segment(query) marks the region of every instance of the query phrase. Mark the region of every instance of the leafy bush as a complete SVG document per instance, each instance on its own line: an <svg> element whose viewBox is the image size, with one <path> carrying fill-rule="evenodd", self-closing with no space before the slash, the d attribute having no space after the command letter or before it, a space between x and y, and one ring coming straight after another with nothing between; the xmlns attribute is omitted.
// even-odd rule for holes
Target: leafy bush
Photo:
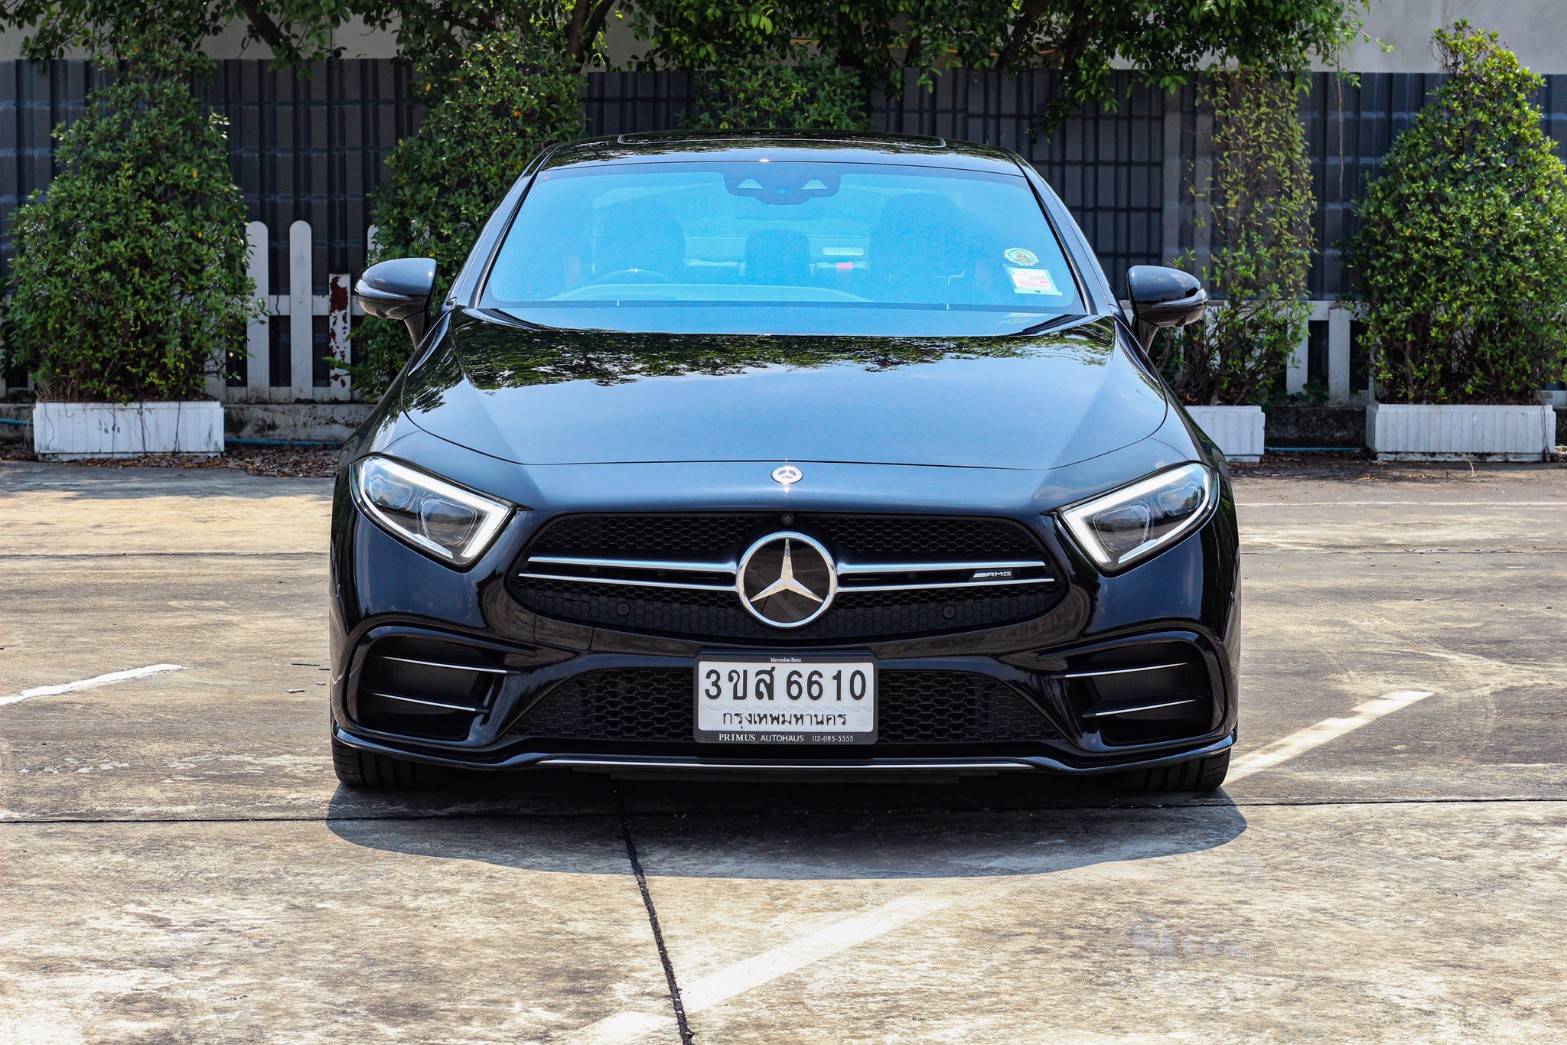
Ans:
<svg viewBox="0 0 1567 1045"><path fill-rule="evenodd" d="M172 47L132 54L116 83L90 93L83 117L57 132L60 174L17 213L6 339L21 364L32 368L41 399L115 402L203 398L205 380L229 350L243 345L252 287L246 273L245 205L230 173L223 118L205 115L190 89L193 57Z"/></svg>
<svg viewBox="0 0 1567 1045"><path fill-rule="evenodd" d="M387 161L386 179L374 197L376 240L372 261L407 256L431 257L437 260L437 301L455 276L487 218L532 157L547 143L580 137L584 132L580 75L567 69L558 53L507 31L477 37L454 72L444 78L435 67L422 67L422 89L433 101L416 134L399 142ZM403 325L367 318L350 371L356 387L364 394L380 394L399 372L411 348Z"/></svg>
<svg viewBox="0 0 1567 1045"><path fill-rule="evenodd" d="M810 129L859 130L870 126L864 81L855 70L839 67L819 58L809 58L790 66L758 58L726 63L699 76L694 126L706 129Z"/></svg>
<svg viewBox="0 0 1567 1045"><path fill-rule="evenodd" d="M1373 346L1379 398L1391 402L1529 403L1542 385L1561 378L1567 351L1567 174L1541 124L1541 113L1529 99L1544 84L1499 43L1496 33L1479 32L1462 21L1434 35L1448 77L1393 145L1359 209L1361 226L1352 243L1362 318Z"/></svg>
<svg viewBox="0 0 1567 1045"><path fill-rule="evenodd" d="M1200 86L1199 97L1214 113L1212 182L1195 190L1210 205L1213 247L1203 280L1210 294L1225 300L1209 308L1206 320L1161 336L1155 343L1155 359L1183 403L1247 404L1263 399L1276 384L1306 335L1310 306L1304 301L1312 251L1311 225L1314 203L1304 131L1296 113L1294 84L1253 70L1223 70L1208 74Z"/></svg>

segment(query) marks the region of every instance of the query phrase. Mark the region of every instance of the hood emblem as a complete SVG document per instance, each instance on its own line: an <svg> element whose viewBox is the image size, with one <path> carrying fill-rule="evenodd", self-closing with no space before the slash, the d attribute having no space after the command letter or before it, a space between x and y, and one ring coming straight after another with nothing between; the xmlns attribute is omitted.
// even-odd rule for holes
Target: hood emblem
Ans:
<svg viewBox="0 0 1567 1045"><path fill-rule="evenodd" d="M742 603L755 618L777 628L795 628L809 623L825 613L835 597L837 585L836 568L827 550L813 538L794 532L778 532L762 538L751 546L740 559L735 587Z"/></svg>
<svg viewBox="0 0 1567 1045"><path fill-rule="evenodd" d="M791 464L785 464L774 469L771 474L773 480L786 487L799 482L803 477L802 470Z"/></svg>

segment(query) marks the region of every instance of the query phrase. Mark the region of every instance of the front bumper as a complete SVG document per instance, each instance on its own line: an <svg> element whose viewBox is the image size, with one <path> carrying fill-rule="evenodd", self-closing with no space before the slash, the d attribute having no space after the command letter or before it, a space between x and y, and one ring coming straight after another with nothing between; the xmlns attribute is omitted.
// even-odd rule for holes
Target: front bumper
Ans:
<svg viewBox="0 0 1567 1045"><path fill-rule="evenodd" d="M884 673L955 672L1006 688L1038 713L1041 726L1036 736L978 737L972 742L933 742L928 738L855 747L769 748L698 744L675 733L659 737L591 736L540 738L518 727L549 694L592 672L690 671L701 652L758 651L756 643L697 642L563 622L533 614L507 592L506 573L543 520L517 519L485 557L468 572L455 571L410 549L361 516L340 482L334 521L332 605L332 726L339 742L404 759L479 770L508 770L547 766L606 772L948 773L985 774L1029 770L1078 775L1156 767L1211 755L1233 745L1237 718L1236 677L1240 608L1234 517L1227 490L1219 510L1181 543L1118 577L1101 576L1040 517L1023 517L1067 575L1068 593L1046 615L1020 624L924 638L788 649L793 654L854 652L874 656ZM468 666L477 681L448 702L478 709L432 730L416 719L373 712L378 656L388 650L408 661L444 659ZM1124 667L1169 661L1173 649L1188 667L1168 676L1128 674L1112 695L1132 706L1139 690L1178 687L1201 697L1172 719L1096 718L1092 713L1107 697L1069 678L1085 672L1119 676ZM447 687L428 672L416 678Z"/></svg>

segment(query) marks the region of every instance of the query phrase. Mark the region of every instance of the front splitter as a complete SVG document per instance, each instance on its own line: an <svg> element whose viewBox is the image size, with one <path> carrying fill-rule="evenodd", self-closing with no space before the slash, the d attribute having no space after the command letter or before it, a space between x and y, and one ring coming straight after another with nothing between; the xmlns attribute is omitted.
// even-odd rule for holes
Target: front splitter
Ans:
<svg viewBox="0 0 1567 1045"><path fill-rule="evenodd" d="M885 774L908 773L983 774L1018 771L1035 771L1070 776L1088 776L1161 767L1217 754L1234 747L1235 732L1205 745L1165 752L1153 757L1086 766L1074 765L1048 756L923 758L885 758L790 761L769 759L701 758L686 756L629 756L525 752L488 762L472 761L405 749L364 738L334 726L334 737L343 744L401 759L468 770L507 771L549 767L598 772L654 772L662 770L683 773L695 771L804 774L819 773L850 773Z"/></svg>

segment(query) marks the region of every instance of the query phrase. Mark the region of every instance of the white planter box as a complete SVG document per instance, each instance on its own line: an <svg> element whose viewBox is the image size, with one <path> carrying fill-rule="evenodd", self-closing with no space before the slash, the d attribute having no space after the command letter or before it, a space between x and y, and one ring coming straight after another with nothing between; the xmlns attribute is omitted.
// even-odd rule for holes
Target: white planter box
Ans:
<svg viewBox="0 0 1567 1045"><path fill-rule="evenodd" d="M1433 405L1372 403L1366 410L1367 444L1379 460L1441 460L1472 459L1514 461L1540 461L1548 458L1555 445L1555 413L1550 405Z"/></svg>
<svg viewBox="0 0 1567 1045"><path fill-rule="evenodd" d="M217 400L170 402L144 402L123 404L36 402L33 412L34 450L39 456L54 460L133 456L154 453L183 453L213 456L224 450L223 404Z"/></svg>
<svg viewBox="0 0 1567 1045"><path fill-rule="evenodd" d="M1218 446L1228 460L1242 462L1258 462L1264 452L1265 414L1259 406L1186 406L1187 413Z"/></svg>

